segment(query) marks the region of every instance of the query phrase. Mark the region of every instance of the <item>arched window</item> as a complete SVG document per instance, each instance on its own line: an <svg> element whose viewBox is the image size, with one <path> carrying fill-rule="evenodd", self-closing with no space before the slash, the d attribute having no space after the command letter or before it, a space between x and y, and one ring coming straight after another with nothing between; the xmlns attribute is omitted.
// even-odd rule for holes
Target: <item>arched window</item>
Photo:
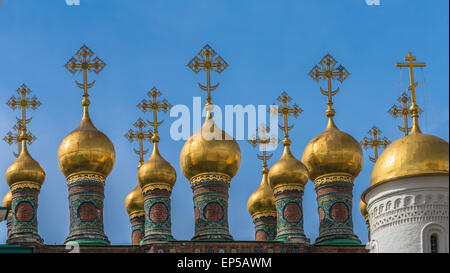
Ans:
<svg viewBox="0 0 450 273"><path fill-rule="evenodd" d="M440 252L438 250L438 235L436 234L432 234L430 237L430 252L432 253L436 253Z"/></svg>
<svg viewBox="0 0 450 273"><path fill-rule="evenodd" d="M448 232L445 227L439 224L435 223L429 223L423 227L421 236L422 252L425 253L444 253L448 252Z"/></svg>

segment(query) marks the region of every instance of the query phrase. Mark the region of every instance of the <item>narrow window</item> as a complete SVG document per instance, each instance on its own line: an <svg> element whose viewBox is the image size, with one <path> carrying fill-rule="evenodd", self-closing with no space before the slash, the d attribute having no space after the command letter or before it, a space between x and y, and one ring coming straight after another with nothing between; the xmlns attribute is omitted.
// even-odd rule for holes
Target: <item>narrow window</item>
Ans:
<svg viewBox="0 0 450 273"><path fill-rule="evenodd" d="M432 235L431 235L430 239L430 243L431 253L438 253L438 243L437 236L438 235L434 234Z"/></svg>

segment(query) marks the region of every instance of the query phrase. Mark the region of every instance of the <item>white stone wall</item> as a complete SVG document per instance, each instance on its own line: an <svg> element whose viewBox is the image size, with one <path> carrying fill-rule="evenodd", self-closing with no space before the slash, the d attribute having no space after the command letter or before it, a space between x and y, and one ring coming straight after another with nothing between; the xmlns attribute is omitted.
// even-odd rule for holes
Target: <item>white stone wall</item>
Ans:
<svg viewBox="0 0 450 273"><path fill-rule="evenodd" d="M449 176L425 176L406 178L391 181L379 185L366 194L367 207L369 214L371 240L369 243L370 252L381 253L395 252L406 253L429 253L431 248L430 245L430 238L432 234L437 235L438 241L438 252L449 252L449 215L448 211L449 203Z"/></svg>

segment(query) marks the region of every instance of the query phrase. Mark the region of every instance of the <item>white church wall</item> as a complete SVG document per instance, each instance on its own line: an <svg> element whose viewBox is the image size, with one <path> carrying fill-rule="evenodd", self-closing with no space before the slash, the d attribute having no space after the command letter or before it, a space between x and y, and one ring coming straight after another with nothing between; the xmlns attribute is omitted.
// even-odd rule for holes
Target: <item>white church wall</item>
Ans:
<svg viewBox="0 0 450 273"><path fill-rule="evenodd" d="M400 179L381 184L374 188L366 194L367 207L369 215L371 238L369 246L371 252L391 252L414 253L431 252L431 236L434 235L436 239L437 247L438 252L449 252L449 240L448 236L449 230L448 208L449 204L449 176L420 176Z"/></svg>

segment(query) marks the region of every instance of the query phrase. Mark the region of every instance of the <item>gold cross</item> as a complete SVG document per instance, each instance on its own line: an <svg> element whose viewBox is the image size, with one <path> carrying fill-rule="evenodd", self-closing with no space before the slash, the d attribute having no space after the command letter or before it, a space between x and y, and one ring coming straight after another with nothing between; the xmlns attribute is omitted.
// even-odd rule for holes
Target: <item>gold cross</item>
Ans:
<svg viewBox="0 0 450 273"><path fill-rule="evenodd" d="M89 106L90 102L88 99L88 91L95 83L95 79L92 83L88 83L87 76L87 72L94 72L97 74L103 70L106 65L101 59L97 57L93 58L94 52L89 49L86 45L83 45L73 57L66 63L65 68L73 74L83 71L83 84L75 81L76 85L83 90L83 98L82 105L86 107Z"/></svg>
<svg viewBox="0 0 450 273"><path fill-rule="evenodd" d="M143 142L146 140L151 140L153 134L152 130L149 129L148 131L142 130L148 125L140 118L132 125L137 128L139 128L135 131L134 132L131 128L125 135L125 136L130 142L131 143L135 140L137 140L139 144L139 150L133 149L136 154L139 155L139 168L144 162L144 158L143 160L144 155L148 152L148 149L144 150L143 146Z"/></svg>
<svg viewBox="0 0 450 273"><path fill-rule="evenodd" d="M268 154L267 151L267 146L271 144L273 145L279 142L275 135L269 136L266 134L270 132L270 129L265 126L265 124L261 124L259 128L258 129L258 136L255 135L247 141L254 147L255 147L259 145L260 147L261 152L262 150L262 155L257 154L258 159L262 160L263 162L263 168L262 173L268 173L268 168L267 161L274 155L272 154Z"/></svg>
<svg viewBox="0 0 450 273"><path fill-rule="evenodd" d="M408 62L406 63L396 63L397 68L398 67L409 67L410 79L410 85L408 88L409 91L411 91L411 95L412 103L413 106L416 105L415 87L417 87L418 83L414 81L414 73L413 68L416 67L425 67L426 63L425 62L419 63L413 61L416 61L416 57L412 55L411 51L410 53L409 51L408 56L404 57L404 60Z"/></svg>
<svg viewBox="0 0 450 273"><path fill-rule="evenodd" d="M32 118L27 119L27 115L26 110L30 108L35 111L41 104L41 102L34 96L30 98L26 96L31 93L31 90L27 88L27 87L24 83L16 92L21 96L19 97L12 97L8 100L7 105L13 110L17 110L15 109L20 108L22 112L22 119L16 118L19 124L20 122L20 126L19 126L21 130L26 132L27 129L26 126L32 119Z"/></svg>
<svg viewBox="0 0 450 273"><path fill-rule="evenodd" d="M372 138L364 137L364 138L360 143L366 150L369 148L373 148L374 150L374 158L369 155L369 159L373 162L377 162L376 161L378 158L378 148L382 146L383 148L387 148L385 147L390 144L390 141L385 137L381 139L378 137L380 136L382 132L375 126L373 126L371 130L367 133L372 136Z"/></svg>
<svg viewBox="0 0 450 273"><path fill-rule="evenodd" d="M292 99L286 92L282 92L281 96L280 96L276 99L283 104L280 105L275 107L274 111L273 109L273 114L279 114L284 117L283 118L283 125L278 125L280 129L284 131L284 139L282 143L284 145L290 145L291 141L290 143L288 132L295 126L293 125L289 126L288 123L288 117L293 115L296 119L300 113L301 114L304 111L296 104L292 105L292 107L288 104Z"/></svg>
<svg viewBox="0 0 450 273"><path fill-rule="evenodd" d="M403 127L399 126L398 127L399 130L404 133L406 137L409 133L411 129L408 124L408 116L412 114L408 105L411 101L411 99L405 91L397 100L402 105L400 106L394 105L389 109L388 113L392 115L395 118L402 116L404 125ZM419 114L423 112L419 107Z"/></svg>
<svg viewBox="0 0 450 273"><path fill-rule="evenodd" d="M146 94L152 99L149 101L143 99L137 107L145 113L149 110L153 112L153 121L147 121L153 128L153 134L152 139L151 137L152 142L159 142L160 139L158 135L158 128L163 122L163 120L158 123L157 117L157 113L161 111L165 113L173 106L164 98L161 102L156 99L162 95L160 91L158 91L154 86L151 91Z"/></svg>
<svg viewBox="0 0 450 273"><path fill-rule="evenodd" d="M327 116L334 116L335 112L332 108L333 103L331 98L338 93L339 89L333 90L332 87L332 80L337 80L342 83L350 74L341 64L336 68L337 61L328 53L319 63L321 67L315 65L309 73L308 75L314 79L317 83L321 80L327 80L327 90L325 91L320 86L320 90L322 94L328 96L328 104Z"/></svg>
<svg viewBox="0 0 450 273"><path fill-rule="evenodd" d="M22 135L21 130L22 132L21 126L21 122L18 121L16 125L13 128L15 131L14 135L10 130L5 137L2 139L10 145L14 144L12 143L18 144L18 153L13 152L13 155L17 158L21 152L21 135ZM27 140L28 146L32 144L36 138L31 132L26 132L22 137L26 142Z"/></svg>
<svg viewBox="0 0 450 273"><path fill-rule="evenodd" d="M207 92L207 96L206 101L207 101L207 105L211 104L212 99L211 95L211 91L215 90L219 85L219 83L211 87L210 72L214 71L220 74L222 72L229 66L220 56L215 57L216 53L209 45L205 45L199 53L189 62L187 66L193 71L197 74L198 72L202 71L206 71L206 86L201 85L203 84L198 83L199 87L203 90Z"/></svg>

